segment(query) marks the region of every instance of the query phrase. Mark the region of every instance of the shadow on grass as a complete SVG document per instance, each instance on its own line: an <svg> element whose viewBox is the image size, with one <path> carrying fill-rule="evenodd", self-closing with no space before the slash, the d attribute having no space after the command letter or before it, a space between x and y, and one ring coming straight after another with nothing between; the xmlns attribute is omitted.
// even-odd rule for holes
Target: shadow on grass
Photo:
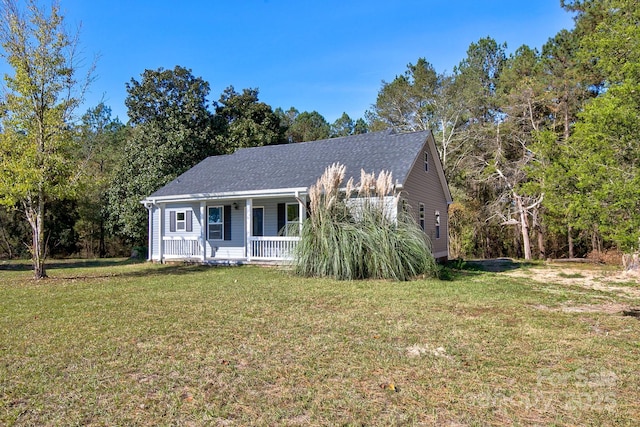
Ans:
<svg viewBox="0 0 640 427"><path fill-rule="evenodd" d="M45 267L47 270L81 268L95 268L120 266L145 263L145 260L125 258L126 259L118 258L108 258L106 259L100 259L82 260L78 259L68 260L53 260L45 263ZM34 270L30 260L10 260L8 261L0 261L0 271L29 271Z"/></svg>
<svg viewBox="0 0 640 427"><path fill-rule="evenodd" d="M456 280L457 278L464 277L475 274L481 274L486 272L499 273L514 270L531 265L528 263L522 263L509 258L495 258L497 259L474 260L449 260L443 267L440 275L442 280Z"/></svg>
<svg viewBox="0 0 640 427"><path fill-rule="evenodd" d="M233 268L225 265L217 266L188 263L180 263L164 265L154 265L144 260L123 258L111 259L101 259L83 260L79 259L69 260L53 260L46 263L46 270L51 273L45 281L58 281L108 278L151 277L185 275L214 268ZM33 268L29 260L15 260L11 261L0 261L0 271L32 271ZM112 269L110 268L130 266L139 266L131 270ZM88 272L74 272L74 269L88 269L92 269Z"/></svg>

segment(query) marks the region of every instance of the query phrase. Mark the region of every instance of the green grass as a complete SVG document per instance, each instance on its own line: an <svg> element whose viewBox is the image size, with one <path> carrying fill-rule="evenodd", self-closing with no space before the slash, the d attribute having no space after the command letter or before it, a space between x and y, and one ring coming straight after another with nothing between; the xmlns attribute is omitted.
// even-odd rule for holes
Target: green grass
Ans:
<svg viewBox="0 0 640 427"><path fill-rule="evenodd" d="M557 275L559 275L559 277L568 278L582 278L586 277L582 274L580 273L565 273L561 272Z"/></svg>
<svg viewBox="0 0 640 427"><path fill-rule="evenodd" d="M542 284L497 273L454 270L447 281L430 279L407 282L373 281L341 281L297 278L277 269L254 267L224 268L139 264L112 261L60 264L48 270L49 280L34 282L27 268L0 267L0 425L427 425L635 425L639 417L640 322L636 318L602 313L565 313L557 309L569 299L560 284ZM616 297L593 290L571 289L570 299L597 304ZM626 298L617 302L639 306L640 301ZM399 393L382 386L396 384Z"/></svg>

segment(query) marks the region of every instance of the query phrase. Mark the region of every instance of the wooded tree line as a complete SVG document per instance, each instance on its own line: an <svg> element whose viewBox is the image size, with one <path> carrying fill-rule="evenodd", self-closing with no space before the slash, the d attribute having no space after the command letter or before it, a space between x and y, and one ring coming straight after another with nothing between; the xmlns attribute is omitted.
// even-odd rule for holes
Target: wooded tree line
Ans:
<svg viewBox="0 0 640 427"><path fill-rule="evenodd" d="M466 56L451 73L438 73L426 59L420 58L392 81L383 83L375 104L367 117L372 130L391 127L402 130L433 129L455 202L450 209L451 256L507 256L534 258L583 256L590 252L614 248L626 251L637 250L640 236L638 169L640 150L638 139L640 104L640 31L640 9L637 2L625 0L564 0L560 5L576 15L574 29L560 31L539 50L524 45L508 56L505 46L488 37L471 44Z"/></svg>
<svg viewBox="0 0 640 427"><path fill-rule="evenodd" d="M26 13L18 10L14 0L3 0L2 54L15 72L5 77L7 89L0 111L0 193L4 207L0 211L0 256L97 256L128 255L132 247L146 245L147 213L140 200L208 156L231 153L237 148L298 142L393 128L399 131L433 130L455 202L450 209L451 256L456 257L573 257L613 247L628 251L637 249L640 234L638 117L640 110L640 56L637 4L626 0L587 0L561 1L562 7L575 15L575 28L557 33L539 50L523 45L508 55L506 46L489 37L470 44L466 57L449 73L436 71L426 58L420 58L390 82L383 82L374 104L364 118L353 120L346 113L331 125L317 112L276 109L260 101L258 89L225 89L217 101L209 102L210 84L186 68L147 70L126 84L129 122L122 124L104 103L90 109L77 121L71 114L82 101L82 91L92 78L78 78L75 35L67 33L55 2L50 11L40 10L32 0Z"/></svg>

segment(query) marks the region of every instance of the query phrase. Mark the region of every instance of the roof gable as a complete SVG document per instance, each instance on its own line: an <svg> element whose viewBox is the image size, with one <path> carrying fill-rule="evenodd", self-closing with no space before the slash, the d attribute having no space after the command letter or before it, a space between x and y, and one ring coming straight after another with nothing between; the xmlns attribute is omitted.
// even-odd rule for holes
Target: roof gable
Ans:
<svg viewBox="0 0 640 427"><path fill-rule="evenodd" d="M382 169L391 172L396 183L403 185L413 164L427 146L432 155L437 156L432 150L433 143L429 131L398 134L391 131L385 131L309 142L239 149L231 155L213 156L204 160L148 197L150 198L202 194L212 195L235 192L258 192L267 190L311 187L324 172L327 166L337 162L346 166L346 180L352 177L358 182L362 168L367 172L379 173Z"/></svg>

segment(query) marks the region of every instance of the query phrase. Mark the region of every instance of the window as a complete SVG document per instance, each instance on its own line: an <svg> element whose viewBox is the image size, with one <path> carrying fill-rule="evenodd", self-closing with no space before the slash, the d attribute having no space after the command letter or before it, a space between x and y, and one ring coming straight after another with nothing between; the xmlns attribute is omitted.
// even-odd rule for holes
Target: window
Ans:
<svg viewBox="0 0 640 427"><path fill-rule="evenodd" d="M424 203L419 203L419 224L422 230L424 231L425 229L425 207Z"/></svg>
<svg viewBox="0 0 640 427"><path fill-rule="evenodd" d="M208 240L223 240L223 206L214 206L212 207L208 207L208 219L207 223L208 227Z"/></svg>
<svg viewBox="0 0 640 427"><path fill-rule="evenodd" d="M264 207L254 207L252 215L252 236L264 236Z"/></svg>
<svg viewBox="0 0 640 427"><path fill-rule="evenodd" d="M192 232L192 210L169 210L169 231L173 233L178 232Z"/></svg>
<svg viewBox="0 0 640 427"><path fill-rule="evenodd" d="M439 239L440 237L440 213L439 211L435 211L435 235L436 239Z"/></svg>
<svg viewBox="0 0 640 427"><path fill-rule="evenodd" d="M298 236L300 228L300 221L299 204L295 203L291 204L286 204L286 220L285 235L290 236Z"/></svg>
<svg viewBox="0 0 640 427"><path fill-rule="evenodd" d="M427 171L429 170L428 153L426 152L424 152L424 165L425 171L429 172Z"/></svg>
<svg viewBox="0 0 640 427"><path fill-rule="evenodd" d="M179 231L185 231L186 229L186 213L183 211L179 212L176 212L176 230Z"/></svg>

